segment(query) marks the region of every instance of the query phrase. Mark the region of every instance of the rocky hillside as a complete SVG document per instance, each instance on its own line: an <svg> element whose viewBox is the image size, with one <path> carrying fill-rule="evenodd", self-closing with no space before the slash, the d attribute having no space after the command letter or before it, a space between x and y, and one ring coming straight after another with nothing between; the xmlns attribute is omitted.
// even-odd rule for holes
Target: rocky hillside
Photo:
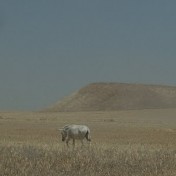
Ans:
<svg viewBox="0 0 176 176"><path fill-rule="evenodd" d="M105 111L118 110L141 109L145 109L152 108L150 109L159 108L176 108L176 87L168 86L150 85L134 84L112 83L94 83L82 88L76 92L60 101L48 108L44 109L44 111L54 112L61 111L65 112L78 111Z"/></svg>

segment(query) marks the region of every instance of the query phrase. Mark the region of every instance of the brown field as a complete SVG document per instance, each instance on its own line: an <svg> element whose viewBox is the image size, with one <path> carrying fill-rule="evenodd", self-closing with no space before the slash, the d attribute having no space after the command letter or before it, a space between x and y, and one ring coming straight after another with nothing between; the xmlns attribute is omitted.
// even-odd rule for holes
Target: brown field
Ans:
<svg viewBox="0 0 176 176"><path fill-rule="evenodd" d="M78 176L168 176L176 176L176 109L161 109L159 110L131 110L127 111L91 112L58 112L54 113L20 112L6 112L0 113L0 175L5 176ZM65 144L61 142L61 137L57 130L58 128L71 123L88 125L91 129L92 145L88 146L85 140L85 147L81 148L79 141L77 142L74 151L71 146L68 150Z"/></svg>

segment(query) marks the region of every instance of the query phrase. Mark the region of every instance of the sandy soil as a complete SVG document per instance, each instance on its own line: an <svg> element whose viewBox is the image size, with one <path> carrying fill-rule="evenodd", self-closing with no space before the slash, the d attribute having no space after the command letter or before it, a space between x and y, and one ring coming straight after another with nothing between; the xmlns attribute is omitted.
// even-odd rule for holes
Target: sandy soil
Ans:
<svg viewBox="0 0 176 176"><path fill-rule="evenodd" d="M14 141L15 142L24 143L32 141L36 141L39 143L46 143L50 142L57 143L62 145L60 138L61 137L58 131L58 129L67 124L85 124L89 126L91 130L92 141L95 143L114 144L126 144L130 143L132 144L143 143L147 144L176 145L176 109L160 109L156 110L134 110L126 111L92 112L54 113L23 112L0 112L0 140L3 141L10 142Z"/></svg>

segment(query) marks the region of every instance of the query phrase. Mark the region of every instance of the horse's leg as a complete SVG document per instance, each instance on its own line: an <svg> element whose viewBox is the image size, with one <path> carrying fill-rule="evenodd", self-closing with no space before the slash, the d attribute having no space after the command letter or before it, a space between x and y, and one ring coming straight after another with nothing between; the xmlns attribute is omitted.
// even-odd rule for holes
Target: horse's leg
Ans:
<svg viewBox="0 0 176 176"><path fill-rule="evenodd" d="M91 139L89 135L88 137L86 137L87 140L89 144L89 148L91 145Z"/></svg>
<svg viewBox="0 0 176 176"><path fill-rule="evenodd" d="M70 138L67 138L66 142L67 146L68 148L69 146L69 144Z"/></svg>
<svg viewBox="0 0 176 176"><path fill-rule="evenodd" d="M84 144L83 139L80 140L83 148Z"/></svg>
<svg viewBox="0 0 176 176"><path fill-rule="evenodd" d="M73 137L73 148L75 148L75 139Z"/></svg>

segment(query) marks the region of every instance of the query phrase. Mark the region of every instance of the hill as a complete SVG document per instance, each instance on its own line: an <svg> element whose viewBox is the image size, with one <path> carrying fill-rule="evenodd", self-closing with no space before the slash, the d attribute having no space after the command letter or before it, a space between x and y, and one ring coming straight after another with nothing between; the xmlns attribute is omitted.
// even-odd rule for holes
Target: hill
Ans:
<svg viewBox="0 0 176 176"><path fill-rule="evenodd" d="M106 111L118 110L141 109L145 109L172 108L176 108L176 87L169 86L153 85L134 84L114 83L92 83L82 88L76 92L53 105L43 110L43 111L54 112L60 111L61 112L84 111Z"/></svg>

